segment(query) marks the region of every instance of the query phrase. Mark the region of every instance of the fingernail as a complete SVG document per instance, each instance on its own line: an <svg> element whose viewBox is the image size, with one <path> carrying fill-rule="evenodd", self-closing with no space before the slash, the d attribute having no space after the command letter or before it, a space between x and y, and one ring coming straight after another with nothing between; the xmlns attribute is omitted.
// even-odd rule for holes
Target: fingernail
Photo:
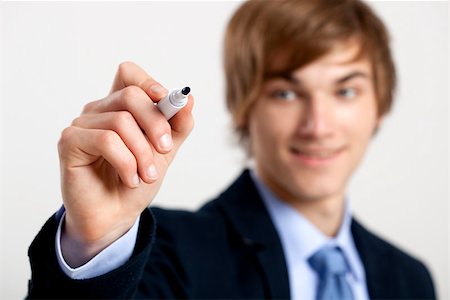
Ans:
<svg viewBox="0 0 450 300"><path fill-rule="evenodd" d="M137 186L140 184L140 179L138 175L137 174L135 175L134 176L132 180L134 185Z"/></svg>
<svg viewBox="0 0 450 300"><path fill-rule="evenodd" d="M173 146L173 142L171 136L168 134L163 134L165 135L161 136L159 144L160 148L165 151L169 151L171 150Z"/></svg>
<svg viewBox="0 0 450 300"><path fill-rule="evenodd" d="M158 173L156 168L153 164L149 166L147 170L147 174L150 179L155 180L157 179L158 175Z"/></svg>
<svg viewBox="0 0 450 300"><path fill-rule="evenodd" d="M152 85L154 86L150 87L150 91L154 94L159 94L165 92L165 90L162 86L158 85Z"/></svg>

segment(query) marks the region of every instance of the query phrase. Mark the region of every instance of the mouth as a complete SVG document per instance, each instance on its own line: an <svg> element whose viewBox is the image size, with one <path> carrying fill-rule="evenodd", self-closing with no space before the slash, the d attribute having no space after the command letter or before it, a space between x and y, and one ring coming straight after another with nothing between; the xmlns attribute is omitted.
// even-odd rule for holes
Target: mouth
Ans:
<svg viewBox="0 0 450 300"><path fill-rule="evenodd" d="M310 166L323 166L328 165L332 163L341 155L344 150L344 147L317 148L313 149L314 148L290 147L290 151L298 161L305 165Z"/></svg>

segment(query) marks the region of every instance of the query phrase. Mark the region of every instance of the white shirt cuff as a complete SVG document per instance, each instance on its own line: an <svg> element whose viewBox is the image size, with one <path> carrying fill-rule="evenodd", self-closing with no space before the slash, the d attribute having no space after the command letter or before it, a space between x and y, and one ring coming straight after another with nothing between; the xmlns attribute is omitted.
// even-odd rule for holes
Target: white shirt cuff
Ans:
<svg viewBox="0 0 450 300"><path fill-rule="evenodd" d="M140 218L139 216L131 229L121 237L95 256L85 264L76 268L71 268L65 261L61 249L61 230L63 222L65 218L65 212L60 220L55 241L56 254L59 265L63 272L72 279L88 279L105 274L123 265L132 255L136 241Z"/></svg>

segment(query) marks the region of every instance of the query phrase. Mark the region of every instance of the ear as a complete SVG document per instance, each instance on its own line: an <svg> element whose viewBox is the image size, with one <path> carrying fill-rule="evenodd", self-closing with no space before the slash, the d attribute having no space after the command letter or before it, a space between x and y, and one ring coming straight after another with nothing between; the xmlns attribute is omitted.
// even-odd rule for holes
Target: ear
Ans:
<svg viewBox="0 0 450 300"><path fill-rule="evenodd" d="M238 130L239 131L247 131L248 129L248 115L239 115L235 120L236 127Z"/></svg>

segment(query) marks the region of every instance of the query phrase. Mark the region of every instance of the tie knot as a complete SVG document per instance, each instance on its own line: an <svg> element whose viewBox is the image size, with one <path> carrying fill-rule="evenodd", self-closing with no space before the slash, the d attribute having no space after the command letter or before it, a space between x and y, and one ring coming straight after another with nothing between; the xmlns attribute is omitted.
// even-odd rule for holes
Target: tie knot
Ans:
<svg viewBox="0 0 450 300"><path fill-rule="evenodd" d="M308 261L311 266L320 276L333 275L343 275L349 270L347 262L341 249L337 247L327 247L322 248L309 258Z"/></svg>

